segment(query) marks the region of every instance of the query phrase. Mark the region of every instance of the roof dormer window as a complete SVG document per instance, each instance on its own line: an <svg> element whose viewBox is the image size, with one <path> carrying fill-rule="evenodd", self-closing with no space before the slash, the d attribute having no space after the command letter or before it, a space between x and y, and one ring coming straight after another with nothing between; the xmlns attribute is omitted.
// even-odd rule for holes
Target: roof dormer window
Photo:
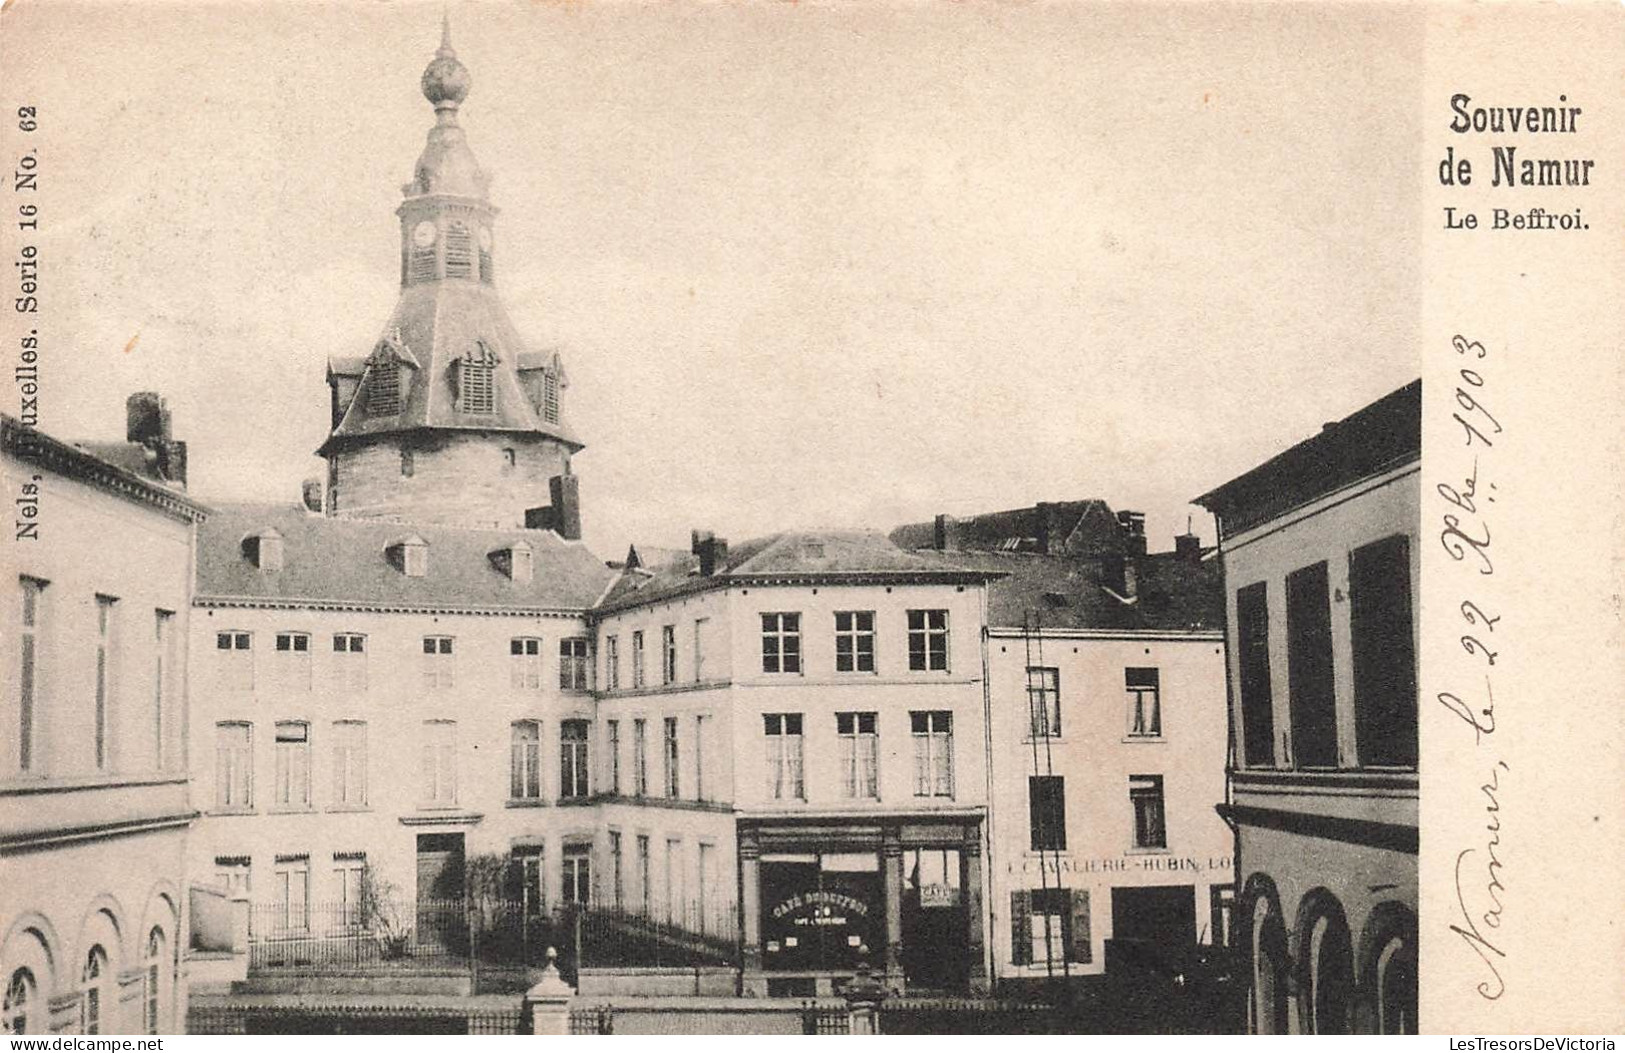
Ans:
<svg viewBox="0 0 1625 1053"><path fill-rule="evenodd" d="M242 543L243 554L264 573L273 573L282 570L284 561L284 538L277 530L268 527L255 534L245 537Z"/></svg>
<svg viewBox="0 0 1625 1053"><path fill-rule="evenodd" d="M369 370L368 379L367 406L368 414L372 416L385 416L399 414L400 408L399 363L392 358L376 361Z"/></svg>
<svg viewBox="0 0 1625 1053"><path fill-rule="evenodd" d="M529 583L533 576L533 550L527 542L521 540L491 553L490 558L498 570L516 582Z"/></svg>
<svg viewBox="0 0 1625 1053"><path fill-rule="evenodd" d="M475 346L456 362L457 397L461 412L471 414L489 414L494 412L494 369L497 359L496 354L482 341L476 341Z"/></svg>
<svg viewBox="0 0 1625 1053"><path fill-rule="evenodd" d="M427 574L428 544L422 538L413 535L389 545L386 551L386 558L395 568L410 577L423 577Z"/></svg>
<svg viewBox="0 0 1625 1053"><path fill-rule="evenodd" d="M559 379L556 371L550 369L544 374L543 391L543 414L545 422L555 424L559 422L560 401L559 396Z"/></svg>

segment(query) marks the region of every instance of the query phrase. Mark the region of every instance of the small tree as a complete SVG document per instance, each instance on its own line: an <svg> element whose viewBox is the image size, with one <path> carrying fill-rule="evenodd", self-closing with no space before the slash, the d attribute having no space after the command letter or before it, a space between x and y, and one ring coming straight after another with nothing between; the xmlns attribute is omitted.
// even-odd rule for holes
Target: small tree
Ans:
<svg viewBox="0 0 1625 1053"><path fill-rule="evenodd" d="M367 863L362 870L360 896L363 925L377 940L382 958L396 960L408 957L413 931L411 915L403 908L397 886L378 875L371 865Z"/></svg>

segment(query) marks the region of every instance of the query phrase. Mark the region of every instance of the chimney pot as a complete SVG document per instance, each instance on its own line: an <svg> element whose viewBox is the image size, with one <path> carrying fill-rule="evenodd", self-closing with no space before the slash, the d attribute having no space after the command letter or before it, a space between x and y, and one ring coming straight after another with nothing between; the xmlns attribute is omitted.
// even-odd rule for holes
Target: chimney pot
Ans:
<svg viewBox="0 0 1625 1053"><path fill-rule="evenodd" d="M948 523L949 517L945 514L937 514L934 519L933 548L937 551L946 551L948 547Z"/></svg>
<svg viewBox="0 0 1625 1053"><path fill-rule="evenodd" d="M171 427L170 414L165 400L156 392L137 392L127 397L127 441L154 448L171 440Z"/></svg>

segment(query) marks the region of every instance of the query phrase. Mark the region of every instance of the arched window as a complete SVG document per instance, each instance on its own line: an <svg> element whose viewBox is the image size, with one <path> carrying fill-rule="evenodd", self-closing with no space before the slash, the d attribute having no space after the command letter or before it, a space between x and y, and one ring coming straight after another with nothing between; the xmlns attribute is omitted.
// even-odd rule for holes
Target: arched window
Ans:
<svg viewBox="0 0 1625 1053"><path fill-rule="evenodd" d="M101 1033L103 1025L103 1013L110 1001L108 987L111 979L108 956L102 945L98 944L91 947L86 957L82 973L81 1032L87 1035L96 1035Z"/></svg>
<svg viewBox="0 0 1625 1053"><path fill-rule="evenodd" d="M1385 944L1377 959L1377 1031L1382 1034L1417 1034L1417 1002L1418 998L1415 953L1414 946L1396 936Z"/></svg>
<svg viewBox="0 0 1625 1053"><path fill-rule="evenodd" d="M10 975L4 994L3 1009L0 1013L0 1031L10 1034L30 1034L30 1024L37 1022L32 1018L36 1008L37 986L32 972L26 968L19 968Z"/></svg>
<svg viewBox="0 0 1625 1053"><path fill-rule="evenodd" d="M1347 1034L1350 1030L1350 1015L1353 993L1353 982L1351 948L1346 928L1337 917L1322 915L1316 919L1311 929L1308 948L1310 1028L1306 1029L1315 1034Z"/></svg>
<svg viewBox="0 0 1625 1053"><path fill-rule="evenodd" d="M1251 931L1249 935L1251 954L1251 996L1249 1004L1250 1030L1255 1034L1283 1034L1287 1032L1287 961L1284 930L1281 920L1270 899L1260 896L1253 906Z"/></svg>
<svg viewBox="0 0 1625 1053"><path fill-rule="evenodd" d="M149 933L146 950L146 965L144 999L144 1020L146 1033L155 1035L161 1033L161 1026L165 1018L164 982L166 975L165 939L161 928L155 926Z"/></svg>

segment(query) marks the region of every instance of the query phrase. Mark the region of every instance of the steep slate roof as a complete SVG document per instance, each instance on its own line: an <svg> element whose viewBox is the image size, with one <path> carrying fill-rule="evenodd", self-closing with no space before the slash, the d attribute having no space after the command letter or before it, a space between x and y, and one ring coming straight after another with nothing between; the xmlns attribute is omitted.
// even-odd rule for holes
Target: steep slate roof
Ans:
<svg viewBox="0 0 1625 1053"><path fill-rule="evenodd" d="M1225 534L1244 530L1368 477L1420 458L1421 439L1421 380L1417 380L1337 421L1261 465L1194 500L1220 517Z"/></svg>
<svg viewBox="0 0 1625 1053"><path fill-rule="evenodd" d="M623 571L599 605L600 610L617 610L671 596L732 584L778 580L889 581L923 578L950 583L976 583L997 575L993 572L941 558L940 554L924 555L903 551L877 531L806 531L777 533L731 546L724 562L711 577L699 576L699 557L686 553L658 566Z"/></svg>
<svg viewBox="0 0 1625 1053"><path fill-rule="evenodd" d="M200 602L227 599L435 609L538 609L580 612L592 606L610 582L614 573L581 543L564 541L551 531L480 529L325 517L308 513L299 505L238 504L222 506L199 531L196 596ZM243 539L272 528L283 537L283 568L263 573L244 553ZM385 549L414 535L428 543L427 574L411 578L390 564ZM511 580L491 562L491 554L521 540L533 549L533 577L529 582Z"/></svg>
<svg viewBox="0 0 1625 1053"><path fill-rule="evenodd" d="M121 470L159 484L174 488L175 484L166 479L158 464L158 453L142 443L115 441L77 441L70 444L96 458Z"/></svg>
<svg viewBox="0 0 1625 1053"><path fill-rule="evenodd" d="M1075 501L1043 503L1020 509L980 514L967 517L946 517L949 550L1027 552L1047 551L1095 555L1124 553L1123 535L1112 508L1100 498ZM934 546L935 521L900 525L889 534L892 541L904 549L925 549Z"/></svg>
<svg viewBox="0 0 1625 1053"><path fill-rule="evenodd" d="M547 422L536 410L519 380L519 369L541 368L549 355L528 351L493 287L478 281L442 280L406 286L376 343L395 342L404 349L402 372L410 377L410 388L397 414L372 418L366 411L366 384L361 383L319 454L347 439L427 428L532 432L556 437L579 448L582 444L565 424ZM495 353L493 413L460 413L456 400L452 363L477 346L480 342ZM363 378L368 356L335 356L329 360L329 376Z"/></svg>
<svg viewBox="0 0 1625 1053"><path fill-rule="evenodd" d="M32 427L24 426L19 419L0 412L0 448L7 454L130 499L153 506L177 518L198 521L212 513L212 507L198 502L159 471L154 453L141 444L116 442L69 442L57 439Z"/></svg>

